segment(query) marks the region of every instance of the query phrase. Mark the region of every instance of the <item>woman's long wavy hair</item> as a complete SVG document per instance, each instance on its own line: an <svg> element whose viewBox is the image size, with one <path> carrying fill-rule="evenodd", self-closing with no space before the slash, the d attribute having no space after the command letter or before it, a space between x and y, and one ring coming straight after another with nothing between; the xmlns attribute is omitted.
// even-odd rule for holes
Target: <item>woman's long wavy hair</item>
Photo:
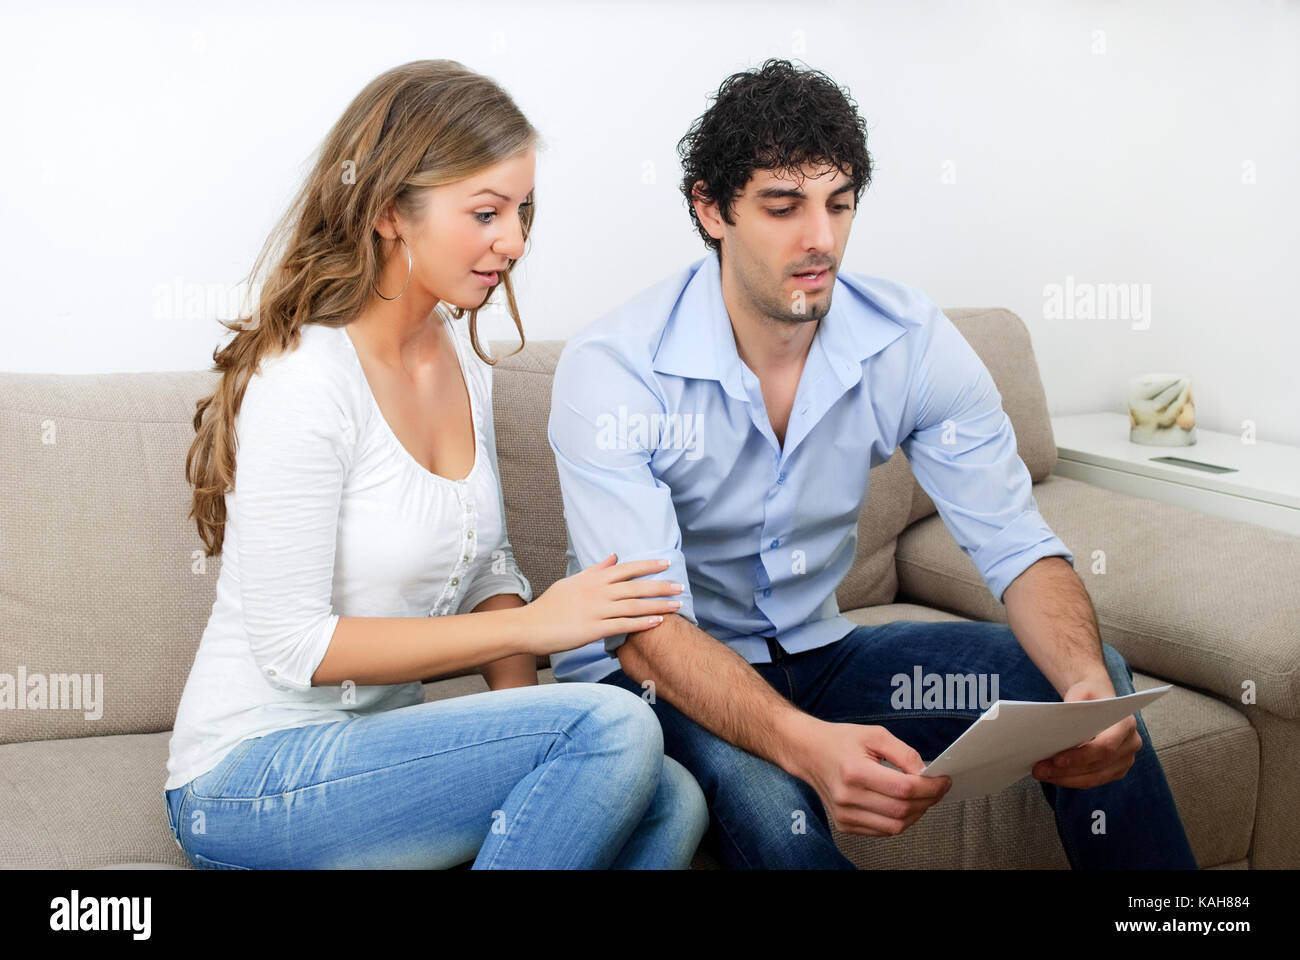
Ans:
<svg viewBox="0 0 1300 960"><path fill-rule="evenodd" d="M394 68L373 79L350 104L321 145L311 174L259 253L251 275L255 279L272 259L276 261L254 298L257 305L250 315L221 323L235 333L229 343L213 351L214 368L222 376L213 393L197 402L193 423L196 433L185 463L186 480L194 487L191 513L209 557L221 553L226 517L225 494L234 487L237 444L234 425L248 383L264 358L296 349L303 324L345 327L369 301L383 269L382 240L373 223L391 201L404 217L418 218L427 197L426 188L460 181L536 146L541 138L512 100L495 82L451 60L419 60ZM511 280L514 261L500 275L510 314L523 344L524 337ZM477 337L477 309L454 308L449 311L457 321L468 311L471 341L478 356L491 364ZM526 241L532 224L535 207L527 204L519 210Z"/></svg>

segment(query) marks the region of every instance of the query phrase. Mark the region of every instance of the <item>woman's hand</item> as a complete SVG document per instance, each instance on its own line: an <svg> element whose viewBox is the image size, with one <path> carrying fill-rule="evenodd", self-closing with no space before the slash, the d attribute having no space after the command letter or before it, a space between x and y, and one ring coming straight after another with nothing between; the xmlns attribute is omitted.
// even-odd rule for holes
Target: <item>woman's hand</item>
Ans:
<svg viewBox="0 0 1300 960"><path fill-rule="evenodd" d="M646 560L615 564L616 555L612 554L601 562L556 582L522 610L528 620L528 650L540 656L576 648L605 637L642 631L658 625L666 614L675 613L682 603L670 597L682 591L682 585L658 580L637 580L633 578L660 572L670 566L667 560Z"/></svg>

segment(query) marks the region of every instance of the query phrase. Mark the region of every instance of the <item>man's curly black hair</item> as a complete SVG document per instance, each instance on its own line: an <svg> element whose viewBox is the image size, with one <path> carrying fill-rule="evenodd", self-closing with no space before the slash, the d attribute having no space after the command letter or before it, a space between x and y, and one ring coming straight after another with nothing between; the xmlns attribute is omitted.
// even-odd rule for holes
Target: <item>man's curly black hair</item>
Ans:
<svg viewBox="0 0 1300 960"><path fill-rule="evenodd" d="M796 68L788 59L769 59L759 69L734 74L723 81L706 112L698 118L676 147L684 168L681 187L692 220L705 243L719 254L721 243L707 233L692 204L693 185L702 180L699 193L707 201L717 200L722 218L731 225L732 201L749 180L755 169L768 169L797 176L801 165L833 165L854 181L855 208L871 178L871 158L866 146L866 126L848 93L820 71Z"/></svg>

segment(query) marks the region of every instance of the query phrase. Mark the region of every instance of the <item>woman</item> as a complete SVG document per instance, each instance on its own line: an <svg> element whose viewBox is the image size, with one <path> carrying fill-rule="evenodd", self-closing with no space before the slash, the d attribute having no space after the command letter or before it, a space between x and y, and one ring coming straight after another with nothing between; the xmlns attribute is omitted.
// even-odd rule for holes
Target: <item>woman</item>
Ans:
<svg viewBox="0 0 1300 960"><path fill-rule="evenodd" d="M489 360L477 340L476 313L499 284L523 341L510 276L529 234L537 133L500 87L451 60L411 62L377 77L354 100L323 143L313 172L253 268L256 275L279 236L287 239L251 317L229 325L236 336L213 356L221 382L197 407L186 475L195 488L192 513L210 555L223 554L217 597L179 706L164 789L169 822L182 851L200 868L447 867L473 860L474 868L687 867L708 822L703 795L690 773L662 753L662 733L651 707L629 691L584 682L537 686L535 656L575 648L600 637L646 629L677 607L680 586L642 577L665 569L663 561L603 562L556 583L536 600L510 554L496 460ZM478 666L492 691L425 704L421 679Z"/></svg>

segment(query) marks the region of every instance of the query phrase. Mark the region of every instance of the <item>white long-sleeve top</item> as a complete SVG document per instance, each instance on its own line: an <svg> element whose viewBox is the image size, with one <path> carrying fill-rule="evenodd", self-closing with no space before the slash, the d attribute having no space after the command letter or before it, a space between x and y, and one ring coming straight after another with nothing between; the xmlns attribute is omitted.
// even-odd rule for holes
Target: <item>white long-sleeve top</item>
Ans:
<svg viewBox="0 0 1300 960"><path fill-rule="evenodd" d="M459 325L444 315L470 396L476 451L470 475L457 482L429 472L403 447L381 413L346 329L306 323L297 349L262 361L249 383L235 422L237 441L235 488L226 495L227 520L215 602L180 701L169 749L165 790L180 786L212 768L241 741L281 729L345 719L423 702L422 684L311 686L311 677L324 656L340 617L419 617L466 613L493 594L516 594L530 602L532 588L515 563L506 532L493 425L491 367L480 360Z"/></svg>

